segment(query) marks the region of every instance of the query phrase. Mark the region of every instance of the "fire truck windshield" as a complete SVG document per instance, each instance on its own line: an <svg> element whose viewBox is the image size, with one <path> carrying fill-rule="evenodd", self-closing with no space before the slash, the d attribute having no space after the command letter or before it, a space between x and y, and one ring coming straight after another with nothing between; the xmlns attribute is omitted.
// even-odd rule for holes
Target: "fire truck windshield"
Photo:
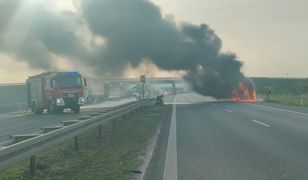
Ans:
<svg viewBox="0 0 308 180"><path fill-rule="evenodd" d="M80 78L80 76L59 76L55 78L56 82L58 87L63 88L78 88L82 86L81 76Z"/></svg>

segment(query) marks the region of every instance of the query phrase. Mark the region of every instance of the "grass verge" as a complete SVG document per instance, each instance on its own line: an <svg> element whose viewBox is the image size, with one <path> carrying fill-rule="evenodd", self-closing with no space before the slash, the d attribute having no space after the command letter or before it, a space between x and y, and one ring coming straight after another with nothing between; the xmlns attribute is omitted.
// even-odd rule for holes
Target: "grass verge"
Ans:
<svg viewBox="0 0 308 180"><path fill-rule="evenodd" d="M301 103L301 96L297 95L289 94L272 94L268 100L266 99L266 95L260 95L260 97L264 99L266 102L270 102L275 103L288 105L297 106L302 106ZM306 107L308 107L308 95L304 95L304 102L303 106Z"/></svg>
<svg viewBox="0 0 308 180"><path fill-rule="evenodd" d="M79 147L81 147L77 153L74 149L73 140L60 145L38 155L37 158L37 174L35 177L31 177L29 170L29 162L25 161L1 172L0 173L0 179L6 180L27 179L39 180L44 179L99 179L99 180L106 179L125 179L130 175L129 171L134 170L140 165L140 156L145 152L145 148L156 129L160 124L167 110L167 106L152 106L152 107L144 109L124 119L118 119L115 126L112 122L105 125L103 129L103 133L100 137L95 130L81 136L80 137Z"/></svg>

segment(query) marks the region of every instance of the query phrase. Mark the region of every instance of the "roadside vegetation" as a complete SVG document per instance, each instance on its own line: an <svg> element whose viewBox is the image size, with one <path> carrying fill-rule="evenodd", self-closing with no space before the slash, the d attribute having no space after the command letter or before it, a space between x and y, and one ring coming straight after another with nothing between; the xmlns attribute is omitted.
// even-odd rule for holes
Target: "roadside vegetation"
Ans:
<svg viewBox="0 0 308 180"><path fill-rule="evenodd" d="M271 102L276 103L297 106L304 106L308 107L308 79L306 78L252 78L255 84L258 96L263 99L267 102ZM303 102L301 102L302 100L303 98Z"/></svg>
<svg viewBox="0 0 308 180"><path fill-rule="evenodd" d="M295 94L293 95L307 94L308 92L308 79L306 78L252 78L256 87L258 94L265 94L265 93L267 89L271 89L272 93L275 94Z"/></svg>
<svg viewBox="0 0 308 180"><path fill-rule="evenodd" d="M287 94L272 94L268 97L270 98L267 98L267 95L258 95L266 102L277 103L282 104L296 106L301 106L308 107L308 94L301 95ZM301 99L303 98L303 102L300 101L302 101Z"/></svg>
<svg viewBox="0 0 308 180"><path fill-rule="evenodd" d="M31 177L29 169L29 161L25 161L1 172L0 173L0 180L33 179L33 180L52 179L96 179L100 180L107 179L125 179L131 175L131 171L136 171L141 162L140 157L146 153L145 150L150 138L161 123L167 110L167 106L152 106L126 117L125 119L117 119L116 123L111 122L104 126L102 135L98 135L97 130L94 130L80 137L79 148L78 152L74 150L73 140L53 148L37 156L37 173L35 177Z"/></svg>

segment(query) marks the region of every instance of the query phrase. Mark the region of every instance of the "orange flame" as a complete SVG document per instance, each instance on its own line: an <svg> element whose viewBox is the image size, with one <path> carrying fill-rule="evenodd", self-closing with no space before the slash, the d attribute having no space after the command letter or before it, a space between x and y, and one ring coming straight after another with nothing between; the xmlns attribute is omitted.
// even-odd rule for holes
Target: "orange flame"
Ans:
<svg viewBox="0 0 308 180"><path fill-rule="evenodd" d="M255 89L250 89L244 82L240 82L238 86L238 87L233 90L231 99L229 100L236 102L257 102L256 93Z"/></svg>

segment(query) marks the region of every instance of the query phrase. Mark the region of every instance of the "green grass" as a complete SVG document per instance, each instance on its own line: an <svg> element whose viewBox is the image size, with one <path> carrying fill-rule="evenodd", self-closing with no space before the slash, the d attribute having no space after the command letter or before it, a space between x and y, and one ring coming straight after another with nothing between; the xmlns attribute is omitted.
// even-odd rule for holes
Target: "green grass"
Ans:
<svg viewBox="0 0 308 180"><path fill-rule="evenodd" d="M80 148L78 152L74 151L73 140L53 148L37 156L37 174L35 177L31 177L29 170L29 162L27 161L21 163L1 172L0 173L0 179L32 179L36 180L47 179L100 179L124 179L128 177L130 170L135 170L140 164L140 155L145 154L145 148L149 140L161 122L168 108L164 106L154 106L143 110L142 110L124 119L117 120L115 127L112 121L104 126L103 135L99 136L95 130L80 137Z"/></svg>
<svg viewBox="0 0 308 180"><path fill-rule="evenodd" d="M270 96L269 100L266 99L266 95L262 95L259 97L261 97L267 102L271 102L276 103L289 105L296 106L301 106L301 102L300 101L301 97L299 95L287 94L274 94ZM304 100L304 106L307 107L308 107L308 94L304 95L305 99Z"/></svg>

